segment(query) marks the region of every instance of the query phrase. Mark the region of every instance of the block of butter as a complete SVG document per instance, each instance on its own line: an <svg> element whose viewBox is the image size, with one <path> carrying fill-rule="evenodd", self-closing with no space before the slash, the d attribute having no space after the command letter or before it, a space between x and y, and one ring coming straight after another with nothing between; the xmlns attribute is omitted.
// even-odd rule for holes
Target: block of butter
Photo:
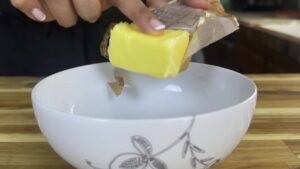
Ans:
<svg viewBox="0 0 300 169"><path fill-rule="evenodd" d="M112 65L118 68L159 78L163 78L174 77L187 68L193 54L212 43L224 37L237 30L239 25L235 17L226 13L225 12L219 0L209 0L210 5L208 10L197 9L187 6L180 1L173 0L168 4L152 10L152 13L161 21L166 25L166 29L161 36L154 36L143 33L138 27L133 24L125 23L119 23L115 25L109 30L101 44L101 53L109 59Z"/></svg>
<svg viewBox="0 0 300 169"><path fill-rule="evenodd" d="M188 31L182 30L165 30L162 35L158 36L151 35L143 33L137 26L133 24L123 23L119 23L114 26L111 32L108 51L109 59L112 65L116 67L121 68L126 70L151 76L159 78L174 77L179 73L185 54L187 48L189 43L189 35Z"/></svg>

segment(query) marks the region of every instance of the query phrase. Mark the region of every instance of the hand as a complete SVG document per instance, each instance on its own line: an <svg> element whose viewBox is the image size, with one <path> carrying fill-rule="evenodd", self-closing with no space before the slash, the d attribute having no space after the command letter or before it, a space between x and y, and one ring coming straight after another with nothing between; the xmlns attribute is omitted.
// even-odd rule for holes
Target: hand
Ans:
<svg viewBox="0 0 300 169"><path fill-rule="evenodd" d="M92 23L96 21L100 16L102 12L112 6L116 7L124 14L141 28L144 32L152 34L159 34L161 30L165 28L163 24L155 18L141 0L10 0L13 6L21 11L30 18L37 21L43 22L47 22L56 20L58 24L64 27L71 27L75 25L77 21L78 16L84 20ZM193 7L206 9L208 6L208 0L184 0L187 4ZM166 4L168 0L147 0L147 4L151 7L157 7Z"/></svg>

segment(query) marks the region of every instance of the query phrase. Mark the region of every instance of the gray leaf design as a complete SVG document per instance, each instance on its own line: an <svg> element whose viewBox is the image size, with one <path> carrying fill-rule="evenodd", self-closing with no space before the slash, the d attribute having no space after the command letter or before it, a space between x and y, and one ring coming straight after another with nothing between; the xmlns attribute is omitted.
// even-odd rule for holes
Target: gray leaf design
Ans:
<svg viewBox="0 0 300 169"><path fill-rule="evenodd" d="M190 142L188 141L186 141L183 146L182 154L182 158L185 158L187 154L188 149L190 145Z"/></svg>
<svg viewBox="0 0 300 169"><path fill-rule="evenodd" d="M89 165L93 164L89 161L87 160L86 160L86 163Z"/></svg>
<svg viewBox="0 0 300 169"><path fill-rule="evenodd" d="M182 134L179 139L181 140L189 134L189 133L186 132Z"/></svg>
<svg viewBox="0 0 300 169"><path fill-rule="evenodd" d="M214 166L220 162L222 160L218 159L214 161L210 164L209 164L207 168L213 167Z"/></svg>
<svg viewBox="0 0 300 169"><path fill-rule="evenodd" d="M165 163L158 159L152 157L152 158L149 159L149 163L148 163L151 168L154 169L167 169L167 167Z"/></svg>
<svg viewBox="0 0 300 169"><path fill-rule="evenodd" d="M213 157L208 157L210 158L206 158L198 160L201 164L208 165L206 164L205 163L210 161L214 159Z"/></svg>
<svg viewBox="0 0 300 169"><path fill-rule="evenodd" d="M200 148L195 145L192 145L192 148L195 152L200 153L205 153L205 151L204 150Z"/></svg>
<svg viewBox="0 0 300 169"><path fill-rule="evenodd" d="M192 157L190 162L192 167L195 168L196 168L197 164L197 159L194 157Z"/></svg>
<svg viewBox="0 0 300 169"><path fill-rule="evenodd" d="M147 164L147 160L146 162L145 159L141 157L132 157L134 158L130 158L126 160L120 164L119 168L126 169L137 169L146 165Z"/></svg>
<svg viewBox="0 0 300 169"><path fill-rule="evenodd" d="M88 160L86 160L86 163L90 168L95 169L101 169L99 168L98 168L94 166L93 166L92 162L91 162Z"/></svg>
<svg viewBox="0 0 300 169"><path fill-rule="evenodd" d="M133 145L139 152L143 154L150 155L152 154L152 146L150 142L144 137L135 135L136 136L132 136L131 140Z"/></svg>

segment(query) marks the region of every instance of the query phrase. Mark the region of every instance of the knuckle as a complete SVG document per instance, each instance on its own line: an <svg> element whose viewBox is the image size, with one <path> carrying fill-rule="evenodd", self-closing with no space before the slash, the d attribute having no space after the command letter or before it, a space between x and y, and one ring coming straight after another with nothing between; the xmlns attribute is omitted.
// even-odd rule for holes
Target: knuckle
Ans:
<svg viewBox="0 0 300 169"><path fill-rule="evenodd" d="M65 28L70 28L76 25L77 21L71 22L67 22L57 21L57 23L61 26Z"/></svg>
<svg viewBox="0 0 300 169"><path fill-rule="evenodd" d="M133 8L135 9L131 10L131 14L135 17L139 18L145 16L145 15L147 12L144 7L139 7L137 8Z"/></svg>
<svg viewBox="0 0 300 169"><path fill-rule="evenodd" d="M149 12L147 8L140 8L140 9L136 11L136 16L139 18L148 19L152 17L151 13Z"/></svg>
<svg viewBox="0 0 300 169"><path fill-rule="evenodd" d="M74 24L61 24L59 23L60 26L66 28L70 28L76 25Z"/></svg>
<svg viewBox="0 0 300 169"><path fill-rule="evenodd" d="M26 0L11 0L11 2L12 6L19 9L23 9L26 5Z"/></svg>
<svg viewBox="0 0 300 169"><path fill-rule="evenodd" d="M94 14L90 14L81 16L83 20L90 22L96 22L100 16L100 13L92 13Z"/></svg>
<svg viewBox="0 0 300 169"><path fill-rule="evenodd" d="M111 4L115 4L113 5L117 6L121 4L124 3L124 0L110 0Z"/></svg>

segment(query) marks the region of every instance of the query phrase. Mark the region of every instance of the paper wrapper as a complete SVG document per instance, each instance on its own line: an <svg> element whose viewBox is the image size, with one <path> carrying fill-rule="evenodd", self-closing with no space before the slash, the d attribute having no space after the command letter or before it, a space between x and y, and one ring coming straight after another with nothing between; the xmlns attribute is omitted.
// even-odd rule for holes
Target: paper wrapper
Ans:
<svg viewBox="0 0 300 169"><path fill-rule="evenodd" d="M118 76L115 72L114 74L115 80L107 83L109 84L109 85L112 90L116 96L122 95L121 94L122 92L125 84L124 81L123 77L122 76Z"/></svg>
<svg viewBox="0 0 300 169"><path fill-rule="evenodd" d="M209 9L205 11L206 10L197 9L189 7L185 5L180 1L171 1L169 4L157 9L154 9L153 12L156 17L166 25L167 29L174 29L185 30L189 31L190 35L190 42L187 49L184 60L181 67L181 71L184 71L188 66L193 55L201 49L217 41L226 36L239 29L239 25L235 17L225 12L223 7L220 2L220 0L209 0Z"/></svg>
<svg viewBox="0 0 300 169"><path fill-rule="evenodd" d="M190 40L180 71L187 69L190 62L193 54L194 54L203 48L217 41L226 36L239 29L239 25L236 18L231 15L226 13L219 0L209 0L209 9L205 10L192 8L185 5L180 1L175 0L164 6L156 9L152 10L152 13L162 22L166 25L167 29L187 30L190 34ZM124 82L123 78L115 74L115 81L108 83L116 95L120 95L124 86ZM108 30L103 39L101 43L101 53L104 57L108 58L109 57L107 52L110 35L110 30L114 27L111 25Z"/></svg>

